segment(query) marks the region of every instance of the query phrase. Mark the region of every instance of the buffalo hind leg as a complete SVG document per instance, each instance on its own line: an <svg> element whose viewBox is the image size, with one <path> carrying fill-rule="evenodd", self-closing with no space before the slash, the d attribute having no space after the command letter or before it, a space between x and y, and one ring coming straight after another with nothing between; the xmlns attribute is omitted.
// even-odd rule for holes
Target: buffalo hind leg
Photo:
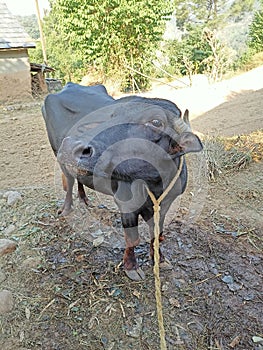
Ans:
<svg viewBox="0 0 263 350"><path fill-rule="evenodd" d="M165 257L160 248L159 247L159 252L160 262L159 264L160 268L168 270L171 270L173 267L169 260L166 258ZM150 248L150 255L152 259L153 265L154 263L154 242L155 238L153 238L151 239ZM163 237L162 232L159 237L159 242L161 243L164 239L164 235Z"/></svg>
<svg viewBox="0 0 263 350"><path fill-rule="evenodd" d="M145 210L142 214L142 216L144 220L148 225L151 238L150 249L150 256L152 260L152 261L154 265L154 239L155 241L154 234L154 229L155 225L153 217L153 211L148 210L148 211ZM173 267L172 266L168 259L167 260L159 247L160 264L160 268L166 269L170 269ZM164 240L163 231L164 215L161 215L159 225L160 233L159 237L159 241L160 243Z"/></svg>
<svg viewBox="0 0 263 350"><path fill-rule="evenodd" d="M79 200L85 204L86 205L88 205L88 199L85 192L83 184L81 184L78 180L78 192Z"/></svg>
<svg viewBox="0 0 263 350"><path fill-rule="evenodd" d="M155 238L153 238L151 239L150 248L150 255L152 259L153 264L154 262L154 242ZM160 263L163 263L165 260L165 258L160 248L159 249ZM159 242L161 243L164 239L164 237L162 233L161 233L159 237Z"/></svg>
<svg viewBox="0 0 263 350"><path fill-rule="evenodd" d="M63 173L62 178L63 188L66 192L66 195L64 203L62 207L58 210L58 214L61 216L66 216L72 211L72 207L73 201L72 196L74 183L74 179L71 175L65 176Z"/></svg>

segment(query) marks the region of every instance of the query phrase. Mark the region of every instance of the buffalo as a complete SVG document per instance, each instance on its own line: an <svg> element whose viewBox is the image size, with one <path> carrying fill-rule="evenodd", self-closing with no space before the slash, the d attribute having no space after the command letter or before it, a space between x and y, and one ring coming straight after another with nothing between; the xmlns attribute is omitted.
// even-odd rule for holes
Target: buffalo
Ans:
<svg viewBox="0 0 263 350"><path fill-rule="evenodd" d="M78 184L78 192L80 200L88 204L84 188L85 186L113 197L120 211L126 246L123 259L124 269L128 277L134 280L144 279L145 276L136 259L134 248L139 244L138 221L140 215L148 225L151 237L150 250L150 256L154 257L154 233L153 204L147 192L147 187L158 199L178 172L180 161L181 165L177 180L161 204L160 213L160 241L163 241L163 225L166 214L174 199L184 192L187 182L187 169L184 154L191 152L200 152L203 147L201 141L192 131L189 124L188 110L182 115L177 105L170 101L165 99L131 96L115 99L108 94L106 88L102 85L91 86L87 87L72 83L68 83L60 93L50 94L46 97L42 110L50 143L64 175L65 181L66 198L59 214L66 217L72 209L72 194L75 178ZM160 250L160 263L164 262L165 258Z"/></svg>

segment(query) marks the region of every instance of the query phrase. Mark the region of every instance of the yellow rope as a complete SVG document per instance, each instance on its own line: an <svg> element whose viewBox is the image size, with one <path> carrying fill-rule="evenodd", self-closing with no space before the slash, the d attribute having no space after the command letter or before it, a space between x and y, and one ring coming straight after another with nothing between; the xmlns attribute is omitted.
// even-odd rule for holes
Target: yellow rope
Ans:
<svg viewBox="0 0 263 350"><path fill-rule="evenodd" d="M159 265L160 261L159 247L160 227L159 225L160 221L160 205L162 201L166 196L172 188L179 177L182 169L183 163L183 157L181 157L177 173L169 185L166 189L157 200L154 195L147 186L147 191L153 203L154 215L154 264L155 288L155 293L157 312L160 340L160 350L165 350L167 349L165 337L165 332L163 320L162 304L160 275L159 273L160 269Z"/></svg>

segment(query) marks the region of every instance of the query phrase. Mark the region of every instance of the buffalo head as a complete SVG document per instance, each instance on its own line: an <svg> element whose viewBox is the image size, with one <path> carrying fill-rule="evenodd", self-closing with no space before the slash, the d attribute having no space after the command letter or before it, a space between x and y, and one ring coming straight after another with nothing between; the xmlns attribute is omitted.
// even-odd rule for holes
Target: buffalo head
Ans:
<svg viewBox="0 0 263 350"><path fill-rule="evenodd" d="M82 118L70 131L63 141L58 152L58 161L72 176L84 178L89 176L109 178L113 180L130 181L140 179L150 183L170 178L175 159L189 152L197 152L202 149L202 145L198 137L193 134L187 121L187 112L183 119L172 112L157 105L139 102L125 102L102 108Z"/></svg>

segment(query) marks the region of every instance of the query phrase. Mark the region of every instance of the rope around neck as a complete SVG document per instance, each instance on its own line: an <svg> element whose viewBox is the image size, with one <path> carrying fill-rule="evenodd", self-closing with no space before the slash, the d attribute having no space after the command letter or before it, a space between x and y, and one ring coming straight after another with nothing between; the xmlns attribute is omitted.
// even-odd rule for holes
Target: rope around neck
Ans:
<svg viewBox="0 0 263 350"><path fill-rule="evenodd" d="M161 203L170 191L179 177L181 173L183 165L183 157L180 157L180 160L177 173L161 196L157 199L147 186L146 188L148 193L153 203L154 215L154 268L153 268L155 279L155 292L156 304L158 320L160 340L160 350L167 350L166 342L165 337L165 332L163 320L162 303L161 293L160 270L159 264L160 262L159 245L160 227L159 222L160 224L160 205Z"/></svg>

